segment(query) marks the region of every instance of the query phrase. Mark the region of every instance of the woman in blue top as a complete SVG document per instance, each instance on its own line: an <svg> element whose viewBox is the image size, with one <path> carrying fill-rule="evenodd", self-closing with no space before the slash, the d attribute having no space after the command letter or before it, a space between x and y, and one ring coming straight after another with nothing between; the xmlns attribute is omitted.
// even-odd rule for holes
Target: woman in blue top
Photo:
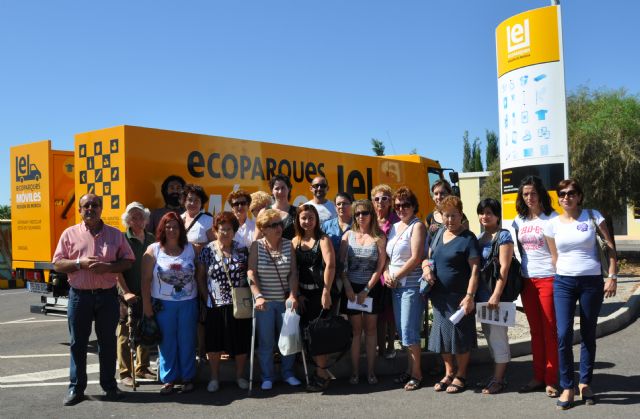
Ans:
<svg viewBox="0 0 640 419"><path fill-rule="evenodd" d="M496 240L499 247L500 276L493 290L489 289L489 285L484 281L480 281L476 301L481 302L488 302L487 310L498 310L501 296L505 286L513 254L514 245L512 237L508 230L501 229L501 207L499 202L494 199L489 198L481 201L476 208L480 223L484 231L478 238L482 256L482 268L487 267L493 244ZM501 392L506 388L505 374L507 363L511 360L507 326L481 323L482 329L487 341L490 351L495 363L493 376L488 379L482 390L482 394L496 394Z"/></svg>
<svg viewBox="0 0 640 419"><path fill-rule="evenodd" d="M441 354L446 368L445 377L433 387L435 391L445 391L449 393L458 393L466 389L466 378L471 349L476 346L476 335L475 320L473 315L475 294L478 286L478 268L480 255L476 236L462 224L462 202L457 196L447 196L440 204L445 229L437 231L431 244L429 254L431 263L423 264L423 275L432 286L430 293L433 310L433 324L430 332L428 350ZM464 316L455 326L449 319L458 309L463 309Z"/></svg>

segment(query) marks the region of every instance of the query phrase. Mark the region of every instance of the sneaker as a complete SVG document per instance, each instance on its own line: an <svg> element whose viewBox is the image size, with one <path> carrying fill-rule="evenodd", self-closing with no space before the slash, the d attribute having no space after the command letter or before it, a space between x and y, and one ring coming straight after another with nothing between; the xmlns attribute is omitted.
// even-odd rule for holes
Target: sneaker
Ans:
<svg viewBox="0 0 640 419"><path fill-rule="evenodd" d="M291 386L299 386L301 385L301 381L296 378L297 377L292 376L287 378L284 381Z"/></svg>
<svg viewBox="0 0 640 419"><path fill-rule="evenodd" d="M266 380L262 382L261 389L264 390L271 390L273 386L273 385L272 381L268 380Z"/></svg>
<svg viewBox="0 0 640 419"><path fill-rule="evenodd" d="M136 378L143 379L156 380L157 378L157 373L151 371L147 369L147 370L140 371L136 373Z"/></svg>
<svg viewBox="0 0 640 419"><path fill-rule="evenodd" d="M207 386L207 391L211 393L213 393L219 390L219 384L218 380L214 379L210 380Z"/></svg>
<svg viewBox="0 0 640 419"><path fill-rule="evenodd" d="M243 390L247 390L249 387L249 381L242 377L237 379L237 384L239 388Z"/></svg>

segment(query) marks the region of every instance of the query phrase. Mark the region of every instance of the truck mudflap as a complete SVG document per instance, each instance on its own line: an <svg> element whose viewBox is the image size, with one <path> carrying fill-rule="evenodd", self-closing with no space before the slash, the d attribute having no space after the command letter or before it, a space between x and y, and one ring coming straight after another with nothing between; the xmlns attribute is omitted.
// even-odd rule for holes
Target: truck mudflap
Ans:
<svg viewBox="0 0 640 419"><path fill-rule="evenodd" d="M31 313L56 314L66 315L68 303L68 294L69 288L67 274L51 271L49 283L39 282L27 282L28 291L47 295L41 295L40 304L31 305L30 309Z"/></svg>

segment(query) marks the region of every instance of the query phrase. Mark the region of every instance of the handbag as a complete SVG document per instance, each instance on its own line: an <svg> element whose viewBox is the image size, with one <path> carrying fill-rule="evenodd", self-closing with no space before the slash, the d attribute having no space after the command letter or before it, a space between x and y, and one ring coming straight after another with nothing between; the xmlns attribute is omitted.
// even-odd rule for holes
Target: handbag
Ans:
<svg viewBox="0 0 640 419"><path fill-rule="evenodd" d="M589 218L593 226L595 234L596 242L596 251L600 261L601 268L601 272L604 277L608 277L610 264L609 253L610 248L606 242L601 235L601 232L598 225L596 223L591 209L588 209Z"/></svg>
<svg viewBox="0 0 640 419"><path fill-rule="evenodd" d="M509 269L506 283L501 295L500 302L512 302L516 300L522 291L523 283L521 272L521 264L513 253ZM500 277L499 246L498 241L499 234L505 229L501 229L496 234L492 241L492 247L489 255L487 264L482 269L480 274L492 293L495 288L496 284Z"/></svg>
<svg viewBox="0 0 640 419"><path fill-rule="evenodd" d="M239 319L248 319L253 317L253 297L249 287L234 287L229 274L228 266L224 259L222 252L216 243L214 246L223 266L227 280L228 280L231 292L234 318Z"/></svg>
<svg viewBox="0 0 640 419"><path fill-rule="evenodd" d="M323 316L329 311L325 310L321 310L320 315L315 319L310 321L303 331L303 339L307 348L307 352L312 356L324 355L328 354L342 352L341 356L350 349L353 336L351 325L349 321L340 316L333 315Z"/></svg>

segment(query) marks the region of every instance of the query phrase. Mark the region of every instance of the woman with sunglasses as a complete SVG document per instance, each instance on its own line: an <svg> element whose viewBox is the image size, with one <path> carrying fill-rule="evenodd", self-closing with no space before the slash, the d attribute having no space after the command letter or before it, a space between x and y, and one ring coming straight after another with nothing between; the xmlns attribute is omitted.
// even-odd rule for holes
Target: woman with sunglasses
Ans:
<svg viewBox="0 0 640 419"><path fill-rule="evenodd" d="M182 190L182 201L186 211L181 215L187 232L187 238L189 243L193 244L197 252L198 252L209 242L216 238L213 228L213 219L212 215L205 211L204 207L208 200L208 196L201 186L192 184L186 184Z"/></svg>
<svg viewBox="0 0 640 419"><path fill-rule="evenodd" d="M462 202L457 196L448 196L441 201L440 206L445 228L436 234L430 245L429 258L423 265L423 275L431 285L430 296L433 307L433 322L429 338L428 350L441 354L446 369L444 378L433 387L436 392L445 391L450 394L460 393L466 389L467 368L469 363L471 349L477 345L476 326L473 312L475 308L474 299L478 285L480 252L476 236L462 224ZM449 318L460 309L463 309L464 317L454 325Z"/></svg>
<svg viewBox="0 0 640 419"><path fill-rule="evenodd" d="M253 242L249 254L249 268L247 274L255 303L255 310L258 344L257 352L262 376L262 390L271 390L275 379L273 361L273 349L282 327L284 312L288 304L294 311L298 304L297 298L298 292L298 277L295 253L290 240L282 237L283 223L278 210L274 209L265 209L259 215L256 221L256 225L263 237ZM302 384L294 375L294 368L295 355L282 356L281 372L283 380L293 387Z"/></svg>
<svg viewBox="0 0 640 419"><path fill-rule="evenodd" d="M573 178L560 181L556 189L563 213L549 222L544 231L556 270L553 289L558 338L558 350L561 394L557 402L557 408L564 410L572 407L574 402L574 388L573 327L576 302L580 301L580 330L582 341L581 345L579 391L582 399L586 405L595 405L595 398L591 386L596 350L596 329L598 316L604 297L615 296L617 288L617 261L613 244L605 220L597 210L583 210L582 205L584 196L581 186ZM597 248L596 230L600 230L609 248L609 273L606 283L603 279L600 260Z"/></svg>
<svg viewBox="0 0 640 419"><path fill-rule="evenodd" d="M453 194L453 191L449 182L444 179L436 180L431 187L432 197L435 204L435 209L426 216L426 220L428 239L427 243L429 243L434 236L438 229L442 228L444 224L442 213L439 207L444 198ZM465 228L469 229L469 222L464 212L462 215L462 223Z"/></svg>
<svg viewBox="0 0 640 419"><path fill-rule="evenodd" d="M296 235L292 241L292 245L295 249L299 278L299 286L300 290L299 303L301 318L301 326L303 330L309 322L319 317L323 310L330 311L332 304L331 290L335 274L335 254L330 240L321 230L319 226L319 215L315 206L311 204L303 204L297 208L297 215L295 223ZM316 392L324 391L328 387L331 377L326 369L327 363L327 354L314 357L316 373L307 387L307 391Z"/></svg>
<svg viewBox="0 0 640 419"><path fill-rule="evenodd" d="M249 249L253 240L255 233L255 221L247 216L252 201L251 196L249 193L241 189L229 193L227 202L231 207L232 211L239 223L239 227L236 232L233 240L240 245Z"/></svg>
<svg viewBox="0 0 640 419"><path fill-rule="evenodd" d="M403 384L405 390L412 391L420 388L422 383L420 333L423 313L425 308L423 299L419 291L419 285L422 274L421 262L424 258L424 248L426 233L426 228L416 215L418 208L418 200L414 193L407 187L400 187L393 196L394 208L400 220L390 230L386 250L388 257L388 269L385 273L385 281L389 287L393 288L392 300L397 329L400 333L401 344L407 349L407 371L395 380L398 384Z"/></svg>
<svg viewBox="0 0 640 419"><path fill-rule="evenodd" d="M392 302L392 290L385 283L385 277L383 273L380 280L383 287L382 298L382 304L383 308L378 317L377 328L378 350L379 356L383 356L387 359L392 359L396 357L395 345L396 328ZM381 184L372 188L371 195L379 227L387 238L393 225L400 220L393 208L392 200L393 192L390 186L385 184Z"/></svg>
<svg viewBox="0 0 640 419"><path fill-rule="evenodd" d="M555 312L553 298L553 286L555 269L552 263L550 251L544 236L544 230L549 221L558 215L552 208L551 199L540 178L533 176L527 176L521 181L516 200L516 209L518 214L512 225L515 231L521 258L521 268L523 279L523 287L521 298L530 328L533 363L533 378L525 385L520 388L520 393L526 393L544 390L549 397L558 397L559 393L557 388L558 372L558 348Z"/></svg>
<svg viewBox="0 0 640 419"><path fill-rule="evenodd" d="M177 382L182 382L182 392L191 392L194 388L193 381L196 375L195 355L196 347L196 324L198 316L198 291L195 275L195 261L196 253L193 245L189 243L182 218L174 212L169 212L162 217L157 228L157 241L149 246L143 256L142 265L142 293L143 309L145 317L153 317L155 307L160 306L155 315L162 337L159 347L159 377L163 385L159 393L166 395L172 393Z"/></svg>
<svg viewBox="0 0 640 419"><path fill-rule="evenodd" d="M352 373L349 382L354 385L359 383L359 368L361 335L364 329L367 360L367 380L369 384L376 384L378 380L375 374L375 364L377 337L377 316L381 310L381 287L379 279L385 265L386 257L385 249L386 243L386 238L379 228L372 203L368 200L358 200L353 205L354 218L351 230L346 232L342 238L340 250L340 259L344 267L342 274L345 295L342 299L341 312L348 315L353 331L353 337L351 349ZM366 311L347 308L348 301L362 305L369 296L371 307Z"/></svg>

